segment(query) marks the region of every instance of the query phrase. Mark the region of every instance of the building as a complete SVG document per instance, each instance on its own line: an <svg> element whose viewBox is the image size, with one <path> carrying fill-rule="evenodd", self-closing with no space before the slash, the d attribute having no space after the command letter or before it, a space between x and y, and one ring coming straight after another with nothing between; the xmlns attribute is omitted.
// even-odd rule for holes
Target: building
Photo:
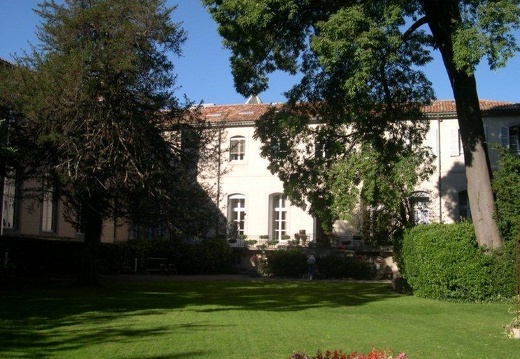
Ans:
<svg viewBox="0 0 520 359"><path fill-rule="evenodd" d="M284 195L281 181L267 169L268 161L260 156L260 142L254 139L255 121L275 104L264 104L256 97L249 99L246 104L226 105L207 104L200 108L201 114L208 123L222 126L224 134L222 147L230 150L225 153L223 175L214 181L220 197L216 202L222 213L238 234L245 235L250 239L277 239L282 244L297 233L304 235L310 240L314 240L319 232L317 220L308 214L305 209L292 205ZM417 199L415 203L415 217L420 222L441 222L448 223L471 217L466 189L463 156L454 101L436 101L423 109L430 121L430 129L426 137L426 145L432 148L437 157L436 172L426 181L417 186ZM8 235L54 239L82 240L81 228L74 228L64 221L59 200L50 196L45 196L39 201L24 199L23 190L24 184L10 179L5 182L3 200L2 223L3 233ZM520 151L519 135L520 129L520 104L481 100L481 105L488 142L507 146L516 152ZM106 222L102 242L127 241L133 235L123 223ZM354 239L350 226L338 222L333 231L340 238ZM496 153L490 149L491 162L496 165Z"/></svg>
<svg viewBox="0 0 520 359"><path fill-rule="evenodd" d="M305 233L310 240L314 240L319 233L318 222L301 208L294 206L284 197L282 183L267 170L267 160L260 157L260 143L253 138L255 121L274 104L265 104L257 101L240 105L206 105L202 110L202 114L208 123L224 122L227 138L227 145L230 149L229 157L226 164L228 171L220 181L222 195L225 199L222 210L229 222L236 222L239 234L245 234L248 238L257 239L264 235L282 242L286 235L294 239L294 233ZM459 133L455 104L453 100L436 101L423 109L430 121L430 129L426 137L425 145L431 147L436 156L436 170L427 181L418 185L414 205L416 222L426 223L435 222L450 223L465 218L471 218L467 193L463 153ZM520 104L484 100L480 101L488 143L507 146L516 152L520 151L518 136L520 128ZM337 222L334 228L334 233L337 237L353 240L353 232L348 224ZM497 157L495 151L490 149L491 164L496 167Z"/></svg>

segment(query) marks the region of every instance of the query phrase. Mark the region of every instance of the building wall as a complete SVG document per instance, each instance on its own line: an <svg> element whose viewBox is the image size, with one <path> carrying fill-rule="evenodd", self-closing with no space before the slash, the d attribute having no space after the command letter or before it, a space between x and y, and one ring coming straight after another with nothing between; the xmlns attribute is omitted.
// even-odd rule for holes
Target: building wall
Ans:
<svg viewBox="0 0 520 359"><path fill-rule="evenodd" d="M221 180L221 190L223 201L222 213L228 218L228 198L232 195L241 194L245 196L245 204L246 210L244 234L250 239L258 239L262 235L269 235L270 211L270 195L283 192L283 183L267 169L268 161L260 156L260 141L253 139L254 129L253 125L232 126L226 129L226 138L224 142L225 146L229 146L231 138L238 136L244 136L246 144L245 156L243 160L231 160L228 155L225 162L226 173ZM314 219L303 209L292 205L287 200L287 224L286 233L294 239L294 234L302 230L309 236L314 236Z"/></svg>
<svg viewBox="0 0 520 359"><path fill-rule="evenodd" d="M11 181L7 181L5 187L4 208L3 221L4 219L3 234L24 237L35 237L47 239L72 240L80 241L84 238L82 233L78 233L77 229L65 220L63 203L57 200L56 224L52 230L45 230L43 225L44 217L43 200L39 197L29 195L29 189L35 188L33 182L22 184L21 190L22 198L17 199L15 212L17 217L14 224L9 226L5 220L11 199L9 198L10 194L14 194L14 183ZM115 225L114 221L105 221L101 241L109 243L128 240L128 226L118 223Z"/></svg>
<svg viewBox="0 0 520 359"><path fill-rule="evenodd" d="M224 217L231 221L231 208L228 204L230 196L243 195L245 218L243 232L250 239L258 239L263 235L272 235L272 209L270 195L283 192L283 183L267 169L269 162L260 157L260 142L254 139L254 122L270 105L256 105L231 105L208 107L208 113L223 119L226 111L234 111L239 116L225 121L225 138L221 146L228 148L233 137L242 136L245 140L245 154L243 159L231 159L227 151L224 163L224 174L220 180L220 201L218 205ZM430 128L424 143L430 147L437 157L435 171L428 180L418 185L416 190L426 193L429 200L427 221L449 223L459 220L461 212L461 192L466 191L466 183L463 154L458 133L458 122L452 110L427 113L430 119ZM55 233L42 231L42 210L41 202L25 199L22 204L18 229L4 228L4 234L11 234L59 239L82 240L82 234L78 234L74 228L64 220L62 215L63 205L59 205L60 214ZM499 144L504 142L504 128L520 123L520 107L516 106L514 111L495 112L484 116L484 121L488 142ZM304 231L310 239L315 239L317 233L316 220L306 212L306 208L293 207L287 199L285 233L293 238L295 233ZM114 225L113 221L107 221L104 228L102 242L126 241L130 238L128 227L121 222ZM340 236L352 237L352 230L348 223L338 221L334 227L334 233ZM491 166L496 167L496 152L490 149ZM240 119L240 113L244 118Z"/></svg>

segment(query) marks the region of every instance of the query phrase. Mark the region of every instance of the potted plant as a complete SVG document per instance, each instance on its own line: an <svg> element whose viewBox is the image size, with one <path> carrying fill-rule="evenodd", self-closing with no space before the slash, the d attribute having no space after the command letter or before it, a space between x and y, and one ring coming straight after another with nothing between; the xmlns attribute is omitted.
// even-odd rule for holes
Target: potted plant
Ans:
<svg viewBox="0 0 520 359"><path fill-rule="evenodd" d="M244 241L246 242L247 246L254 246L257 242L257 240L251 239L249 240Z"/></svg>
<svg viewBox="0 0 520 359"><path fill-rule="evenodd" d="M278 244L280 242L276 239L272 239L274 240L270 240L267 242L268 246L274 246Z"/></svg>

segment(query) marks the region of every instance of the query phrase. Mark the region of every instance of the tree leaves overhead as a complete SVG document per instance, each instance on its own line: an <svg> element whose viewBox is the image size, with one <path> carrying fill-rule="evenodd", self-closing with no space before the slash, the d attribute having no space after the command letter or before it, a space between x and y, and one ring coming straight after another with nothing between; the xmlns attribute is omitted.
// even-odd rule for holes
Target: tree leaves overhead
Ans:
<svg viewBox="0 0 520 359"><path fill-rule="evenodd" d="M306 198L312 205L320 203L324 211L333 203L328 175L334 161L342 162L358 148L369 148L378 154L375 159L390 166L399 166L401 159L428 155L420 146L428 127L420 108L434 100L433 86L420 69L431 61L430 51L440 49L453 87L469 166L474 155L478 157L479 167L486 171L480 144L483 140L483 127L470 124L482 120L477 110L478 100L472 75L481 58L486 57L492 69L502 66L518 49L511 31L520 26L520 0L402 0L330 1L308 0L202 0L218 24L226 47L232 51L231 62L237 91L245 95L258 94L268 87L269 74L277 70L301 74L301 80L287 91L288 102L282 111L270 114L258 122L257 136L264 144L262 154L271 160L270 168L284 181L286 193L299 204ZM317 160L304 136L308 136L326 146L328 160ZM288 119L306 116L316 125L310 131ZM490 193L490 186L472 187L469 193ZM273 148L284 147L285 163Z"/></svg>
<svg viewBox="0 0 520 359"><path fill-rule="evenodd" d="M24 130L19 139L27 158L26 168L33 176L48 177L57 183L71 213L69 218L72 222L78 208L89 208L104 218L127 217L131 219L156 219L160 216L174 228L194 228L192 221L175 213L180 207L175 205L187 197L202 197L209 194L193 180L210 155L201 152L188 163L186 154L194 148L205 150L213 135L203 129L202 122L188 112L189 103L182 106L172 93L175 84L174 65L169 56L179 55L186 36L180 25L172 22L170 17L175 8L166 6L164 0L66 0L62 2L43 1L36 10L42 21L37 33L41 44L30 53L18 60L18 66L8 74L3 93L5 104L24 117ZM181 136L170 142L165 133L197 133L196 136Z"/></svg>

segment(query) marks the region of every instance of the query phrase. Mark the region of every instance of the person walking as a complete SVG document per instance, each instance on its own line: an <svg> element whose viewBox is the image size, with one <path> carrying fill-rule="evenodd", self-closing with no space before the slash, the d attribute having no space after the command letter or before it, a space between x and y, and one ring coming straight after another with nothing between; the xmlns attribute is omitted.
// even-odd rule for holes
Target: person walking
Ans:
<svg viewBox="0 0 520 359"><path fill-rule="evenodd" d="M316 261L315 257L311 254L307 260L308 270L308 277L311 281L313 278L313 277L315 270Z"/></svg>

